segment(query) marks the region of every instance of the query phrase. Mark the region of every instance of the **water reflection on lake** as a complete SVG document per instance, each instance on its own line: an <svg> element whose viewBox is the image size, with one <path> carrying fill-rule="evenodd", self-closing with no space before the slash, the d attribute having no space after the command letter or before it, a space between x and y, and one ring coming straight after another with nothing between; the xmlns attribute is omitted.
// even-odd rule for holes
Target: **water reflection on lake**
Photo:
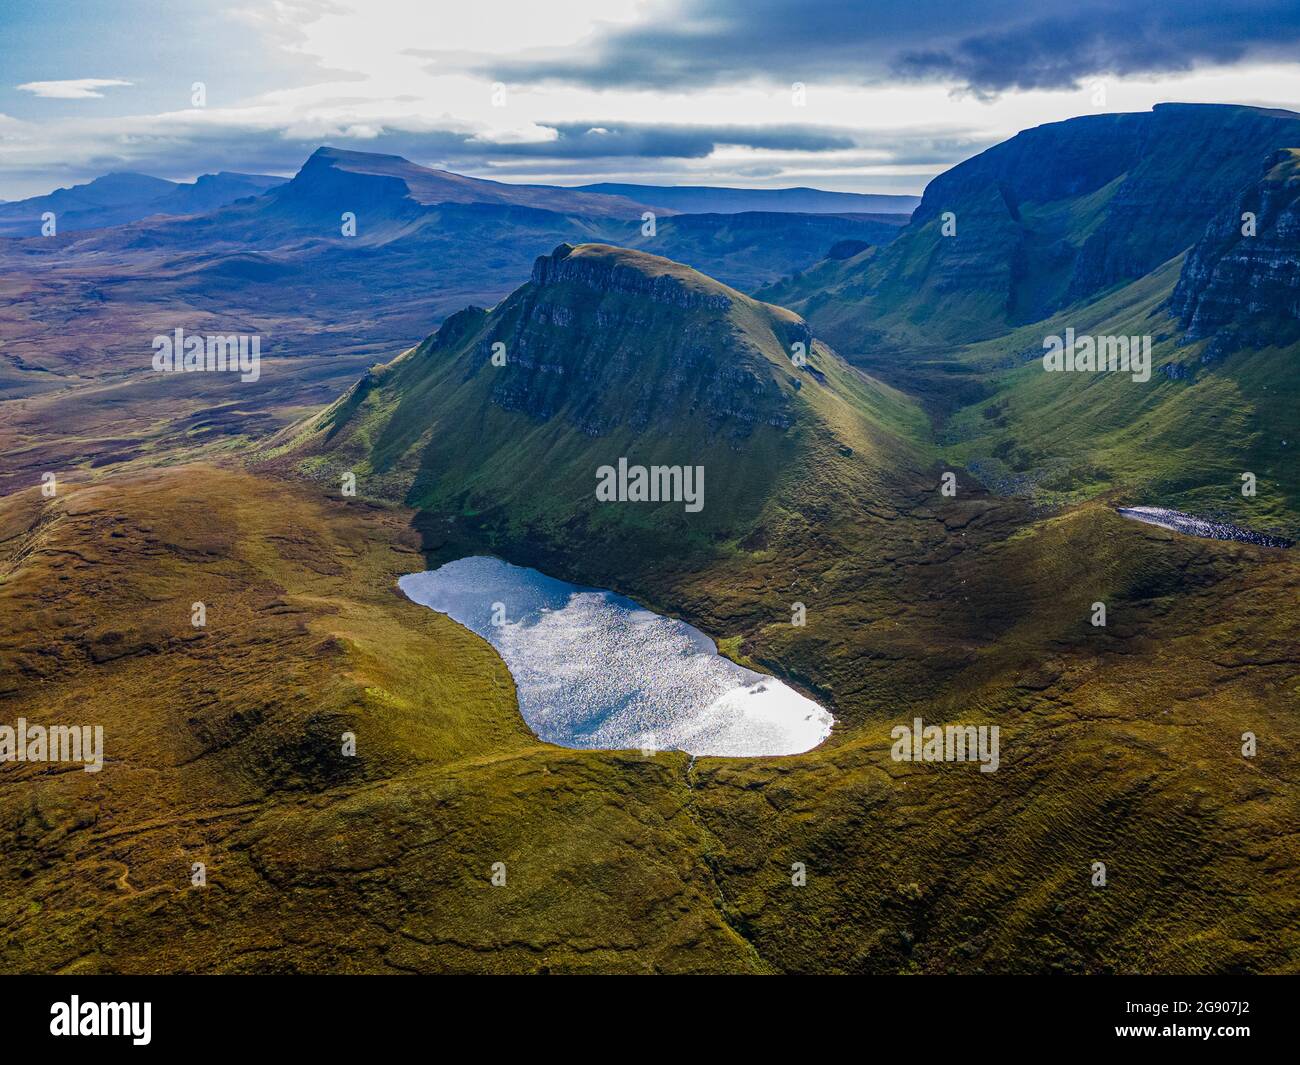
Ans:
<svg viewBox="0 0 1300 1065"><path fill-rule="evenodd" d="M400 578L399 586L411 600L448 615L494 645L515 679L521 714L539 738L560 746L591 749L678 749L697 755L742 756L796 754L817 746L829 735L833 719L822 707L777 679L740 666L719 655L712 640L689 624L656 614L613 592L576 586L494 558L475 556Z"/></svg>

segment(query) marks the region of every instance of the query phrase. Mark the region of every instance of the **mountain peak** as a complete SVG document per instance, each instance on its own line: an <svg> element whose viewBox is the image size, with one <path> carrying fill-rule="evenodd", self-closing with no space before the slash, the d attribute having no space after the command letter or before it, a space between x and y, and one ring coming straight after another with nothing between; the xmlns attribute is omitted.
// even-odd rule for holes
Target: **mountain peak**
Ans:
<svg viewBox="0 0 1300 1065"><path fill-rule="evenodd" d="M331 182L341 173L353 178L386 178L402 181L409 199L423 207L447 203L512 205L562 213L601 217L615 216L631 220L639 218L646 206L624 197L583 192L555 186L513 184L471 177L420 165L398 155L363 152L323 145L311 154L293 181L299 188L322 181Z"/></svg>
<svg viewBox="0 0 1300 1065"><path fill-rule="evenodd" d="M549 255L539 257L535 263L531 279L535 286L574 284L602 293L618 292L646 297L656 302L669 302L685 307L706 306L725 310L735 301L748 299L742 294L682 263L641 251L599 243L572 245L563 242Z"/></svg>

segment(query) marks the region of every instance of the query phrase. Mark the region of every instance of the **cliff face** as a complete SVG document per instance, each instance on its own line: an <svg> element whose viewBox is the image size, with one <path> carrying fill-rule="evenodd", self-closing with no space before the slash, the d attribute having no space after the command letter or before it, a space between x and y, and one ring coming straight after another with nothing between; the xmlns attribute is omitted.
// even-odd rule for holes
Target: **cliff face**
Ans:
<svg viewBox="0 0 1300 1065"><path fill-rule="evenodd" d="M773 287L768 297L807 314L814 327L842 351L872 350L880 360L996 336L1012 327L1040 320L1075 302L1095 299L1111 287L1137 280L1190 247L1258 176L1259 161L1275 151L1300 144L1300 114L1234 105L1164 104L1147 113L1087 116L1030 129L952 168L931 182L911 222L894 241L866 259Z"/></svg>
<svg viewBox="0 0 1300 1065"><path fill-rule="evenodd" d="M466 373L491 375L491 401L502 409L522 412L540 421L562 416L587 436L605 435L619 427L670 427L686 419L707 422L711 431L738 440L764 424L783 429L791 424L790 397L794 366L784 372L763 352L764 338L738 323L735 315L762 306L688 268L655 257L601 245L563 246L536 261L531 281L494 310L473 345ZM767 346L786 348L794 339L811 340L802 321L769 319L759 313L757 333L767 332ZM491 367L490 358L496 345L504 345L505 366Z"/></svg>
<svg viewBox="0 0 1300 1065"><path fill-rule="evenodd" d="M1002 189L1009 203L1048 202L1087 194L1103 187L1137 163L1140 128L1153 117L1145 114L1109 114L1081 117L1029 129L961 163L930 181L911 223L922 223L984 194L987 188Z"/></svg>
<svg viewBox="0 0 1300 1065"><path fill-rule="evenodd" d="M598 296L616 293L641 297L650 302L684 309L703 308L725 311L732 305L731 297L718 290L720 286L695 283L685 272L661 271L646 268L648 256L629 256L584 254L573 256L574 246L562 243L551 255L537 258L530 281L535 287L568 284L585 289Z"/></svg>
<svg viewBox="0 0 1300 1065"><path fill-rule="evenodd" d="M1061 226L1059 235L1070 249L1072 261L1061 303L1089 297L1105 287L1139 278L1192 244L1209 221L1251 178L1260 156L1300 141L1300 114L1222 105L1163 104L1146 113L1087 116L1028 130L939 176L927 188L914 220L928 220L945 211L988 202L990 189L997 189L1006 205L1005 219L1018 225L1016 253L1029 251L1035 235L1047 228L1022 208L1090 196L1117 182L1098 216L1085 212Z"/></svg>
<svg viewBox="0 0 1300 1065"><path fill-rule="evenodd" d="M1258 161L1275 150L1300 143L1300 114L1234 106L1168 104L1158 105L1131 141L1136 160L1107 206L1105 217L1084 243L1075 262L1067 300L1085 298L1111 285L1136 279L1189 247L1205 227L1257 174Z"/></svg>
<svg viewBox="0 0 1300 1065"><path fill-rule="evenodd" d="M1170 305L1190 340L1200 339L1228 327L1259 334L1256 339L1267 343L1267 330L1300 322L1300 148L1275 151L1266 162L1263 176L1243 191L1228 208L1219 212L1187 257ZM1253 235L1242 217L1254 215Z"/></svg>

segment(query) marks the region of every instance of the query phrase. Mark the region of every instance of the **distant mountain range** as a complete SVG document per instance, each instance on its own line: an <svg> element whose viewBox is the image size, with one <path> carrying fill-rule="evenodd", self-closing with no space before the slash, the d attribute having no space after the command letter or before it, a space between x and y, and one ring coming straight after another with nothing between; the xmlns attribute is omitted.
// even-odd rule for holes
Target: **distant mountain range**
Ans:
<svg viewBox="0 0 1300 1065"><path fill-rule="evenodd" d="M529 279L536 257L559 244L620 246L686 264L730 288L791 309L844 358L920 400L935 419L946 445L992 486L1066 501L1113 490L1143 490L1132 502L1207 508L1234 523L1292 533L1300 480L1278 420L1296 395L1294 375L1279 377L1268 345L1289 350L1298 249L1292 200L1300 115L1243 106L1169 104L1145 113L1087 116L1026 131L935 178L913 216L762 211L695 213L613 192L614 186L573 188L506 185L422 167L402 158L321 147L287 183L198 215L140 220L83 234L0 242L0 269L13 297L1 314L0 389L11 396L55 387L69 376L141 370L151 335L163 328L260 333L270 358L387 357L467 306L492 307ZM1155 385L1137 390L1107 379L1079 389L1077 381L1031 372L1045 333L1087 329L1152 337ZM1245 462L1279 487L1269 506L1224 493L1231 467ZM1174 471L1146 441L1153 431L1196 458L1197 473ZM1251 391L1246 405L1226 405L1221 389L1233 378ZM1237 233L1247 211L1259 215L1258 237ZM617 186L659 201L655 186ZM1090 459L1077 456L1080 436L1094 440ZM694 190L697 205L730 190Z"/></svg>
<svg viewBox="0 0 1300 1065"><path fill-rule="evenodd" d="M1294 536L1300 525L1300 464L1296 457L1295 411L1300 408L1300 378L1293 371L1300 333L1300 224L1296 204L1300 114L1234 105L1164 104L1147 113L1090 116L1030 129L932 180L918 209L895 241L840 260L829 259L796 278L759 290L760 298L794 308L845 357L922 399L941 420L950 452L993 486L1059 502L1113 491ZM1150 338L1154 380L1140 387L1111 375L1092 380L1042 373L1043 340L1069 328L1079 333ZM1238 490L1243 470L1269 482L1269 494L1245 498Z"/></svg>
<svg viewBox="0 0 1300 1065"><path fill-rule="evenodd" d="M105 175L86 184L59 189L49 194L22 200L0 203L0 237L26 237L42 235L43 214L54 212L57 232L68 233L119 225L156 215L169 216L201 214L246 197L259 195L284 183L285 179L271 176L225 172L202 175L192 183L180 183L136 173L120 172Z"/></svg>
<svg viewBox="0 0 1300 1065"><path fill-rule="evenodd" d="M885 224L900 225L920 201L918 197L844 193L802 188L753 190L709 187L599 184L579 187L513 184L470 177L418 165L398 156L323 147L311 156L298 176L331 170L334 190L343 193L356 188L345 175L390 180L418 205L465 204L513 205L587 216L630 218L650 209L663 217L678 213L731 214L742 212L875 215ZM41 236L42 214L55 212L58 232L68 233L120 225L157 215L174 216L207 213L241 198L260 195L287 182L287 178L222 171L185 184L134 172L116 172L44 195L13 201L0 200L0 237ZM322 192L328 182L322 174L314 189Z"/></svg>
<svg viewBox="0 0 1300 1065"><path fill-rule="evenodd" d="M818 262L837 244L877 245L893 239L906 217L759 212L695 215L657 209L622 197L556 187L503 184L421 167L397 156L367 154L326 147L317 150L290 181L183 218L147 217L91 232L71 232L61 214L58 237L0 242L0 274L19 277L31 307L52 306L18 321L24 365L56 373L92 371L106 357L121 368L136 366L152 332L135 325L140 319L181 314L190 325L261 333L275 354L332 354L399 347L467 304L492 305L528 278L535 257L560 243L600 241L640 248L686 261L743 290L758 287ZM170 185L145 178L131 201L115 209L140 214L140 188L172 190L149 203L177 203L181 194ZM87 341L68 346L63 317L72 312ZM26 372L16 375L28 388L52 381ZM3 208L27 219L38 201Z"/></svg>
<svg viewBox="0 0 1300 1065"><path fill-rule="evenodd" d="M788 305L805 319L806 342L820 336L858 365L923 402L937 419L945 444L992 487L1063 501L1121 490L1129 501L1177 505L1294 535L1300 510L1300 476L1285 426L1287 406L1300 394L1295 375L1277 376L1275 347L1294 351L1300 317L1294 280L1300 273L1300 223L1296 221L1298 116L1288 112L1236 106L1163 105L1148 113L1091 116L1026 131L937 177L896 239L827 240L845 215L676 214L660 220L653 241L632 230L539 262L531 281L492 311L466 311L447 320L462 330L473 315L484 315L476 358L490 335L520 353L524 367L565 367L572 350L604 351L597 363L617 365L640 345L620 330L626 321L655 339L631 364L643 371L614 388L619 403L653 422L654 404L641 391L681 377L681 367L659 365L655 351L728 349L697 337L698 327L656 332L658 288L637 306L620 299L616 312L601 286L641 274L674 276L662 261L604 247L616 243L719 274L732 307L759 265L821 241L823 261L758 292L767 305ZM517 367L473 380L495 382L490 401L549 423L565 408L580 411L579 438L618 435L620 423L602 399L572 392L596 373L588 365L536 372L524 382ZM1043 374L1043 337L1066 332L1149 337L1152 382ZM580 274L599 295L601 319L620 341L605 352L606 334L586 329L582 313L539 287L539 268L548 279ZM456 433L439 431L449 451L430 446L423 468L455 471ZM563 320L562 328L506 330L499 317L520 306L532 307L525 322ZM1241 467L1269 480L1271 493L1248 500L1236 491ZM369 208L406 234L421 223L406 195L403 211ZM516 489L504 482L460 504L482 511L486 497L509 498ZM431 500L415 474L400 498L422 506ZM729 399L740 411L750 393L738 368ZM318 153L295 184L317 167L332 174L338 157ZM664 439L693 439L687 420L671 420ZM468 469L444 477L467 492L480 475ZM456 410L478 404L444 381L435 395L457 395ZM342 166L353 182L373 164L348 157ZM364 430L365 440L394 440L392 427ZM1246 391L1248 402L1226 400L1225 380ZM391 372L404 388L415 361ZM1243 237L1241 223L1256 216L1259 231ZM410 409L429 413L442 401L429 398ZM385 415L405 408L385 392ZM697 397L690 417L705 415L710 405ZM266 200L294 197L294 183ZM537 435L501 428L512 441ZM603 226L587 217L587 232L600 236ZM1169 462L1170 449L1195 463ZM618 209L636 211L643 205L629 199ZM619 186L640 196L650 186ZM305 203L329 200L312 191ZM547 455L562 450L548 437Z"/></svg>
<svg viewBox="0 0 1300 1065"><path fill-rule="evenodd" d="M826 214L861 213L908 216L919 205L920 197L904 195L864 194L827 191L808 188L754 189L702 186L664 186L616 183L599 183L575 187L577 191L618 196L664 209L692 213L735 213L751 211Z"/></svg>

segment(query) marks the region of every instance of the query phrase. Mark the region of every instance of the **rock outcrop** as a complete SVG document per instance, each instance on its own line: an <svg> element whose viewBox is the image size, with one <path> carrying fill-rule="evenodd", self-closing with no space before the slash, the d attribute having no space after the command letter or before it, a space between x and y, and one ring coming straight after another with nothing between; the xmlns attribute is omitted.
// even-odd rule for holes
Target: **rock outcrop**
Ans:
<svg viewBox="0 0 1300 1065"><path fill-rule="evenodd" d="M601 436L624 424L640 430L653 425L670 426L685 416L706 420L714 431L739 439L749 435L758 424L787 427L792 419L781 376L754 337L731 318L735 306L762 307L737 292L672 261L607 245L560 246L535 262L531 281L491 313L475 342L475 354L465 373L476 374L496 351L504 353L505 364L494 371L492 403L543 420L563 415L587 436ZM769 339L786 349L799 340L809 349L812 339L803 321L774 319Z"/></svg>
<svg viewBox="0 0 1300 1065"><path fill-rule="evenodd" d="M704 307L724 311L731 306L731 298L712 287L691 283L682 272L655 272L644 269L649 256L639 256L634 259L612 255L583 255L573 258L574 247L566 243L558 246L551 255L538 257L532 272L531 283L538 286L576 284L599 294L618 293L642 297L651 302L687 309Z"/></svg>
<svg viewBox="0 0 1300 1065"><path fill-rule="evenodd" d="M1230 206L1219 212L1187 256L1170 305L1190 340L1200 339L1230 328L1233 336L1242 335L1242 343L1266 341L1277 328L1300 326L1300 149L1283 149L1269 156L1261 177L1242 192Z"/></svg>

